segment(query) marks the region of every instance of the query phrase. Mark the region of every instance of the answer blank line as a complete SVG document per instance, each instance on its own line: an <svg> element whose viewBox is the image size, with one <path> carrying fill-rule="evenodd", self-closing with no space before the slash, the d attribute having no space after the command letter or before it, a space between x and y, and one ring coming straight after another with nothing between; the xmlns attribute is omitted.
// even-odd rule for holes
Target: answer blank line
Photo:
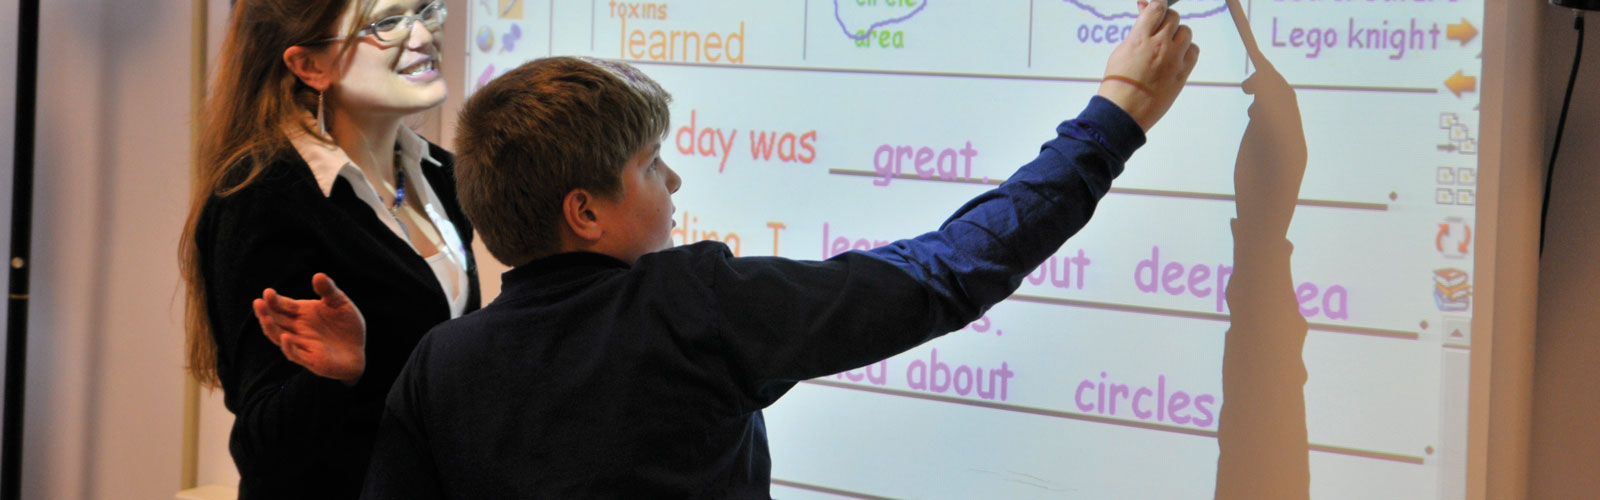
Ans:
<svg viewBox="0 0 1600 500"><path fill-rule="evenodd" d="M1236 202L1236 195L1228 194L1113 187L1108 191L1115 194L1232 202ZM1390 205L1383 203L1354 202L1330 200L1300 199L1296 205L1357 210L1387 211ZM897 180L980 185L1000 185L1004 179L944 179L933 177L924 178L912 173L903 173L892 177ZM831 168L827 173L834 175L882 178L881 174L871 171Z"/></svg>
<svg viewBox="0 0 1600 500"><path fill-rule="evenodd" d="M771 484L833 495L864 500L896 500L892 497L885 497L827 487L774 478L771 478Z"/></svg>
<svg viewBox="0 0 1600 500"><path fill-rule="evenodd" d="M1061 76L984 73L944 72L850 68L811 67L664 61L622 58L616 60L639 66L659 66L738 70L754 70L898 76L932 77L1032 81L1092 83L1099 84L1102 78ZM1297 84L1290 86L1296 90L1344 91L1432 94L1438 94L1441 89L1430 87L1395 87ZM1243 82L1207 81L1188 81L1186 87L1240 88Z"/></svg>
<svg viewBox="0 0 1600 500"><path fill-rule="evenodd" d="M1105 310L1129 313L1226 322L1231 321L1230 314L1201 312L1122 304L1099 302L1020 294L1014 294L1006 300L1053 305ZM1309 330L1370 336L1408 340L1419 340L1421 335L1415 332L1322 323L1307 323Z"/></svg>
<svg viewBox="0 0 1600 500"><path fill-rule="evenodd" d="M942 395L842 382L824 379L810 379L801 383L885 395L967 406L1047 417L1096 423L1202 437L1217 438L1217 431L1171 425L1157 424L1093 415L1075 413ZM1422 457L1336 446L1308 443L1308 450L1319 452L1418 465L1425 463Z"/></svg>
<svg viewBox="0 0 1600 500"><path fill-rule="evenodd" d="M1102 416L1068 412L1000 403L991 401L967 399L958 397L848 383L824 379L812 379L801 382L803 383L878 394L969 406L981 408L1055 418L1081 421L1202 437L1216 438L1216 431L1203 429L1127 420Z"/></svg>

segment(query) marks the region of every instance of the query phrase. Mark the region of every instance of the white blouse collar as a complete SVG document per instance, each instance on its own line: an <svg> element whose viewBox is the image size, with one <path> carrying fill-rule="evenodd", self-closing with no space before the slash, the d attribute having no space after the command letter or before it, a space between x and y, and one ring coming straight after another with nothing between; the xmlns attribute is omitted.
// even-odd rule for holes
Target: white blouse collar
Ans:
<svg viewBox="0 0 1600 500"><path fill-rule="evenodd" d="M335 144L324 142L308 134L300 127L286 127L286 134L293 146L309 166L323 194L329 196L338 177L343 173L361 179L366 177L342 149ZM397 144L400 155L399 167L404 169L407 176L413 179L423 178L421 168L422 164L430 164L435 167L443 166L441 162L431 156L428 143L408 127L401 126L397 136ZM347 168L354 172L346 172Z"/></svg>

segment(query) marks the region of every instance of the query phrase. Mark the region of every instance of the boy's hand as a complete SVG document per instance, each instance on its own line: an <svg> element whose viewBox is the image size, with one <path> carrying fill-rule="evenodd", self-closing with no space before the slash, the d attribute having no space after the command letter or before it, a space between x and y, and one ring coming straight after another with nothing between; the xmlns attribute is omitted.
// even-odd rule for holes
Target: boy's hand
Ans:
<svg viewBox="0 0 1600 500"><path fill-rule="evenodd" d="M1199 48L1192 44L1192 32L1189 27L1180 25L1178 12L1168 10L1167 0L1141 1L1139 16L1126 39L1115 48L1107 64L1106 75L1097 94L1120 106L1147 132L1167 112L1183 87L1198 58Z"/></svg>
<svg viewBox="0 0 1600 500"><path fill-rule="evenodd" d="M325 274L319 273L313 277L313 288L320 298L299 300L283 297L270 288L265 290L262 297L253 301L253 308L263 332L271 342L279 347L287 359L304 367L316 375L337 380L350 387L358 382L365 369L365 319L351 300Z"/></svg>

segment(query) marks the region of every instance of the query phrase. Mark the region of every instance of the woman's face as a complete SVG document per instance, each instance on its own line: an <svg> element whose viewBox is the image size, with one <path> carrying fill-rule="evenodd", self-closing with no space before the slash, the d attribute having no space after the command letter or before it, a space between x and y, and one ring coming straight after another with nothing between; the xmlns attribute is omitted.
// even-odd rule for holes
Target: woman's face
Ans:
<svg viewBox="0 0 1600 500"><path fill-rule="evenodd" d="M363 32L350 51L338 63L342 71L332 96L346 111L370 115L407 115L432 108L442 103L448 92L440 70L440 51L435 36L421 20L401 22L402 29L387 42L369 32ZM352 23L359 23L362 30L369 24L392 16L419 15L433 0L377 0L370 17L357 18L355 0L341 19L341 33L349 32ZM409 33L405 33L405 26L410 26Z"/></svg>

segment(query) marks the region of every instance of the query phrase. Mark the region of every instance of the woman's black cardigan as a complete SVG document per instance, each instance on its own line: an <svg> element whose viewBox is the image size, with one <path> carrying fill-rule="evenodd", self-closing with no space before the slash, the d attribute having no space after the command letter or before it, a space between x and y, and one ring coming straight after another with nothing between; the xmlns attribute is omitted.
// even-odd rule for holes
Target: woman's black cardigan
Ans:
<svg viewBox="0 0 1600 500"><path fill-rule="evenodd" d="M419 339L435 325L450 318L448 299L427 262L380 220L373 209L355 195L350 183L341 176L325 197L306 162L288 146L275 156L259 177L242 190L225 197L212 196L205 205L196 232L212 334L218 346L217 366L227 408L237 416L228 445L241 475L240 498L351 499L358 497L386 395ZM287 360L263 334L250 304L269 286L289 298L315 298L310 279L317 272L327 273L348 295L365 316L367 367L354 388L316 375ZM456 198L452 155L430 142L429 155L444 165L422 164L422 170L466 248L469 295L467 312L479 308L478 275L471 249L473 231Z"/></svg>

